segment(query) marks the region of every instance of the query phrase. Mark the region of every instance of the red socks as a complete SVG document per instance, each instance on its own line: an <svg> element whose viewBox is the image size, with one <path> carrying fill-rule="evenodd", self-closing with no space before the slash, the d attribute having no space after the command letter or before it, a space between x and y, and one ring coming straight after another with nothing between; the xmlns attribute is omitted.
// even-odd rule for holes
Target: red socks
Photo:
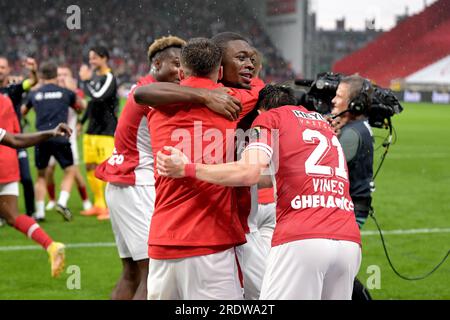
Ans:
<svg viewBox="0 0 450 320"><path fill-rule="evenodd" d="M32 239L36 242L40 244L46 250L53 241L46 233L37 223L34 219L25 215L21 215L17 218L16 218L14 227L19 231L26 235L27 237Z"/></svg>
<svg viewBox="0 0 450 320"><path fill-rule="evenodd" d="M47 189L49 200L55 201L56 197L55 196L55 185L53 184L47 184ZM86 188L86 186L81 186L83 187L78 187L78 191L82 200L84 201L88 200L88 196Z"/></svg>
<svg viewBox="0 0 450 320"><path fill-rule="evenodd" d="M78 187L78 189L81 199L84 201L88 200L87 189L86 191L86 186L81 186L83 187Z"/></svg>
<svg viewBox="0 0 450 320"><path fill-rule="evenodd" d="M54 201L55 201L55 185L53 184L47 184L47 189L49 200Z"/></svg>

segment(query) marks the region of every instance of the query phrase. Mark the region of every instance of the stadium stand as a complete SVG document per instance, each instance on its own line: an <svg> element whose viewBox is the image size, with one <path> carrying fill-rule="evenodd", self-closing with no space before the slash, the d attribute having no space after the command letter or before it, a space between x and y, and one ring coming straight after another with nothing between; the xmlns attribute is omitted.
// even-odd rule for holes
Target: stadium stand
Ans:
<svg viewBox="0 0 450 320"><path fill-rule="evenodd" d="M40 61L50 58L77 68L86 58L89 47L94 44L102 44L108 47L112 55L111 64L121 83L131 81L149 71L145 53L148 46L154 39L163 35L172 34L185 38L201 36L210 36L221 31L236 31L252 40L254 46L261 50L265 57L265 72L262 76L268 81L282 81L293 77L293 72L281 57L250 11L245 10L246 1L233 0L227 1L199 0L187 1L183 0L165 1L150 0L128 1L113 0L93 3L87 0L80 0L75 3L81 8L81 30L70 30L66 27L67 7L73 3L67 0L41 2L37 3L20 0L16 1L0 0L0 20L5 27L0 32L1 54L9 58L15 70L19 70L21 58L27 55L33 56ZM243 6L242 10L235 9Z"/></svg>
<svg viewBox="0 0 450 320"><path fill-rule="evenodd" d="M450 0L439 0L432 4L422 12L408 18L401 22L390 31L382 34L363 48L337 61L333 67L333 71L348 74L358 73L362 76L369 78L376 83L382 86L390 86L392 80L402 79L427 66L447 56L450 52Z"/></svg>
<svg viewBox="0 0 450 320"><path fill-rule="evenodd" d="M417 85L425 86L427 85L436 87L437 86L450 88L450 54L444 58L412 74L405 79L405 85Z"/></svg>

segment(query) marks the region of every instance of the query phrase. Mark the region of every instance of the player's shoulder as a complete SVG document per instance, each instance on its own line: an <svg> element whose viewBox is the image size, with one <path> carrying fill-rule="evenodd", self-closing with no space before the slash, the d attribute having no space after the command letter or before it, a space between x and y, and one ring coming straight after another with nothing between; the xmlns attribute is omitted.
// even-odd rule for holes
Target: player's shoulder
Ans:
<svg viewBox="0 0 450 320"><path fill-rule="evenodd" d="M111 76L115 77L115 75L112 69L109 69L102 75L106 77Z"/></svg>
<svg viewBox="0 0 450 320"><path fill-rule="evenodd" d="M75 92L69 89L62 87L58 86L58 90L59 90L65 94L71 96L76 94Z"/></svg>
<svg viewBox="0 0 450 320"><path fill-rule="evenodd" d="M283 106L271 109L266 112L267 116L282 116L284 117L290 115L294 115L298 112L308 112L308 110L301 106L288 105L284 105L286 106Z"/></svg>
<svg viewBox="0 0 450 320"><path fill-rule="evenodd" d="M52 85L48 87L47 87L46 91L59 92L66 96L71 96L76 94L73 91L63 87L59 85Z"/></svg>
<svg viewBox="0 0 450 320"><path fill-rule="evenodd" d="M0 106L1 104L0 111L3 113L11 113L11 112L15 114L14 107L12 101L7 95L1 94L0 95Z"/></svg>
<svg viewBox="0 0 450 320"><path fill-rule="evenodd" d="M132 90L138 87L146 85L157 82L157 81L154 77L150 75L146 75L138 79L138 81L133 86L130 90Z"/></svg>
<svg viewBox="0 0 450 320"><path fill-rule="evenodd" d="M0 94L0 102L2 103L6 103L11 100L10 99L6 94Z"/></svg>
<svg viewBox="0 0 450 320"><path fill-rule="evenodd" d="M11 92L24 91L23 89L23 85L24 81L20 81L22 82L14 83L10 83L5 87L1 88L6 92Z"/></svg>
<svg viewBox="0 0 450 320"><path fill-rule="evenodd" d="M11 99L6 95L2 94L0 94L0 103L2 107L2 109L11 108L13 108L13 104Z"/></svg>

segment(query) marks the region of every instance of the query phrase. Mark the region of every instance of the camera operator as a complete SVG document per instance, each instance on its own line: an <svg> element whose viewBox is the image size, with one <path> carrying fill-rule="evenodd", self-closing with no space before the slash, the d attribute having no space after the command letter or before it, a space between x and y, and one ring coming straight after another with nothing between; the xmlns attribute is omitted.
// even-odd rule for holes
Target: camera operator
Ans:
<svg viewBox="0 0 450 320"><path fill-rule="evenodd" d="M371 188L373 176L373 157L374 149L373 145L374 141L372 132L366 115L368 110L371 105L373 89L369 81L357 75L352 75L341 79L335 96L332 101L333 108L332 113L334 119L332 123L336 130L345 155L348 167L350 186L350 195L355 206L355 211L356 219L360 229L362 228L369 214L371 203ZM354 300L360 299L367 300L371 299L370 294L359 281L355 279L353 295Z"/></svg>
<svg viewBox="0 0 450 320"><path fill-rule="evenodd" d="M372 94L373 89L369 81L357 75L342 78L337 90L336 95L332 101L333 106L332 115L337 117L333 123L339 134L339 140L342 146L348 166L350 185L350 192L355 208L356 219L360 228L364 225L369 213L371 202L371 187L373 175L373 135L366 114L371 104Z"/></svg>

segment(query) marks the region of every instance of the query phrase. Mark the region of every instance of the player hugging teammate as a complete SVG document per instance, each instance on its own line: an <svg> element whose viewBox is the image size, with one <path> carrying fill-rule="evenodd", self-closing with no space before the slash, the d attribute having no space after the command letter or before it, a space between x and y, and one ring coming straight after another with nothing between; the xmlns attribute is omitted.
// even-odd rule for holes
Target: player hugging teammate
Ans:
<svg viewBox="0 0 450 320"><path fill-rule="evenodd" d="M150 71L131 91L121 117L117 120L116 82L108 66L109 53L104 47L94 47L88 52L92 70L81 67L80 74L85 92L90 98L85 117L90 122L83 143L89 184L94 194L94 207L87 203L83 215L97 215L99 220L111 219L119 255L123 264L123 272L112 294L113 299L319 299L350 299L354 281L361 261L360 235L354 214L344 153L337 137L327 120L317 113L296 105L294 94L284 86L266 85L258 78L262 57L244 37L226 31L211 38L194 38L186 42L176 37L167 37L156 40L149 48ZM56 66L43 65L44 86L32 94L28 106L36 109L38 130L47 130L45 119L55 103L64 104L64 113L52 116L66 119L68 107L77 108L75 92L58 86ZM66 171L67 177L57 207L68 221L72 217L67 207L68 194L74 175L74 159L69 157L70 145L65 136L39 144L36 160L39 169L38 190L45 190L44 171L52 154ZM38 211L43 213L43 199L38 191ZM258 201L259 188L266 188L266 196ZM103 193L103 182L107 183L106 202ZM25 230L18 222L11 218L10 223ZM61 257L62 245L52 255ZM52 241L43 236L47 248Z"/></svg>
<svg viewBox="0 0 450 320"><path fill-rule="evenodd" d="M150 267L148 281L148 299L243 299L237 276L240 267L242 274L245 299L350 299L354 280L359 268L361 256L360 235L353 211L346 162L339 142L333 130L325 119L317 113L295 106L295 97L288 89L278 86L269 86L260 92L253 78L253 63L254 51L245 39L236 34L227 33L218 35L212 39L193 39L182 49L180 75L181 85L159 83L138 88L134 94L136 101L154 108L149 114L153 153L157 155L156 198L149 239ZM255 185L275 186L277 197L277 222L269 255L259 254L258 243L263 248L264 242L254 238L248 223L249 214L258 202L248 188ZM240 121L256 107L255 115L260 114L253 123L251 141L237 163L217 163L222 156L223 162L232 161L223 154L212 156L213 162L205 150L217 149L217 140L222 142L222 150L228 150L227 130L236 130ZM227 92L242 104L242 111L238 117L231 111L234 121L230 121L209 110L205 105L207 95L221 88L216 82L220 79L227 88ZM246 249L236 263L237 247L249 245Z"/></svg>

